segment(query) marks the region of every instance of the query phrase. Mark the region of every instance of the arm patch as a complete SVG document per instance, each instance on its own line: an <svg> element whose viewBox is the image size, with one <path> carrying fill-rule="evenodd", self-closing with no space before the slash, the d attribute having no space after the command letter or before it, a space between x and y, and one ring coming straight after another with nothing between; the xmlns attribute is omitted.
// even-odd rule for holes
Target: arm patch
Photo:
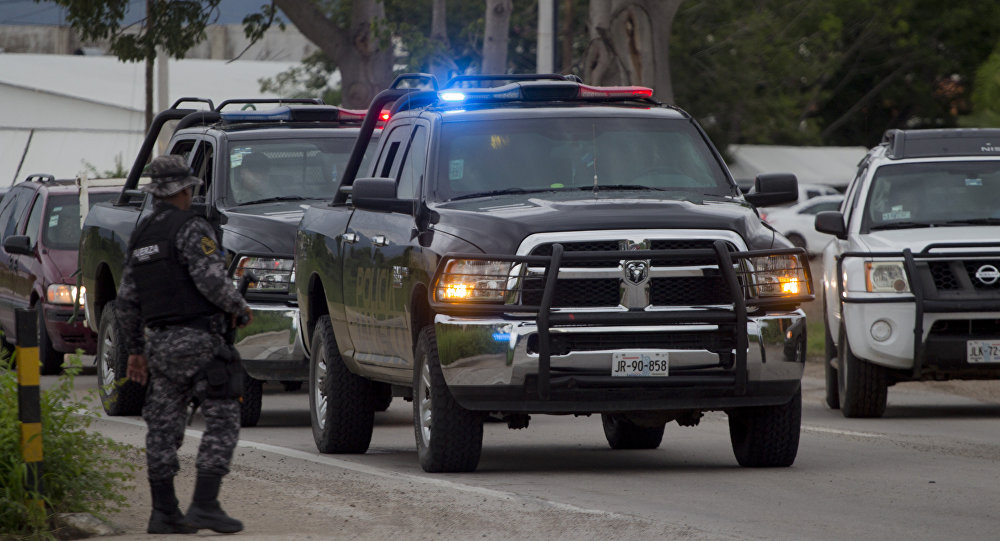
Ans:
<svg viewBox="0 0 1000 541"><path fill-rule="evenodd" d="M214 240L206 236L202 236L200 243L202 250L205 255L211 255L217 250L217 246Z"/></svg>

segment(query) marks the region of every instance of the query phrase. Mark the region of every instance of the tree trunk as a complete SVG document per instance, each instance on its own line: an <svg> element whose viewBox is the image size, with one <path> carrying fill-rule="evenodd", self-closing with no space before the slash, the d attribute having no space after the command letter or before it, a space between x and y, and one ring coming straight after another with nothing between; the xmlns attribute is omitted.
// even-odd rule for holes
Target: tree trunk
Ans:
<svg viewBox="0 0 1000 541"><path fill-rule="evenodd" d="M448 53L450 47L450 43L447 33L446 0L432 0L432 17L430 37L434 47L430 62L430 71L438 80L441 85L447 82L453 72L457 71L457 66Z"/></svg>
<svg viewBox="0 0 1000 541"><path fill-rule="evenodd" d="M560 0L562 4L560 11L559 29L560 63L559 72L565 74L570 73L573 68L574 61L573 54L573 32L574 4L574 0Z"/></svg>
<svg viewBox="0 0 1000 541"><path fill-rule="evenodd" d="M591 0L589 13L590 23L589 35L590 41L586 54L585 81L599 85L637 85L653 87L656 99L668 103L674 102L670 75L669 46L672 23L682 0Z"/></svg>
<svg viewBox="0 0 1000 541"><path fill-rule="evenodd" d="M342 27L335 22L311 0L274 0L275 4L302 33L336 63L340 71L342 91L342 106L349 108L367 108L372 98L391 83L394 56L391 43L382 43L374 33L372 23L385 17L384 6L380 0L353 0L348 28Z"/></svg>
<svg viewBox="0 0 1000 541"><path fill-rule="evenodd" d="M484 32L482 74L502 74L507 72L507 52L509 32L509 25L512 8L512 0L486 0L485 28Z"/></svg>

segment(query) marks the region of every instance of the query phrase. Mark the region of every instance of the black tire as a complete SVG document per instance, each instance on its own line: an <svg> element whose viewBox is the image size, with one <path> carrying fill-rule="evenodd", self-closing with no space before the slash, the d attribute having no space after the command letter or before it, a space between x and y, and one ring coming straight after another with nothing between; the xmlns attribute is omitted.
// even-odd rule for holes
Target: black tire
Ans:
<svg viewBox="0 0 1000 541"><path fill-rule="evenodd" d="M99 323L96 354L99 395L105 411L109 416L125 416L140 415L145 398L146 387L126 379L127 360L128 356L118 319L115 301L110 301L104 306Z"/></svg>
<svg viewBox="0 0 1000 541"><path fill-rule="evenodd" d="M827 314L827 302L824 296L823 306L825 339L824 350L825 396L826 403L829 407L834 410L840 409L840 401L837 369L833 367L832 362L838 357L837 348L833 341Z"/></svg>
<svg viewBox="0 0 1000 541"><path fill-rule="evenodd" d="M340 355L329 316L323 316L317 321L312 344L312 356L310 362L309 391L309 401L312 431L317 448L321 453L363 453L367 451L372 437L374 422L374 395L372 382L349 371Z"/></svg>
<svg viewBox="0 0 1000 541"><path fill-rule="evenodd" d="M790 242L796 247L807 249L807 244L804 238L800 235L796 233L790 233L787 237Z"/></svg>
<svg viewBox="0 0 1000 541"><path fill-rule="evenodd" d="M602 422L605 435L610 447L617 450L630 449L656 449L661 444L665 426L661 425L657 427L643 427L635 424L617 415L609 414L601 414Z"/></svg>
<svg viewBox="0 0 1000 541"><path fill-rule="evenodd" d="M241 406L241 427L253 427L257 425L261 416L262 402L262 389L263 381L252 378L244 369L243 378L243 392Z"/></svg>
<svg viewBox="0 0 1000 541"><path fill-rule="evenodd" d="M37 315L37 334L39 359L41 364L41 374L46 375L52 375L61 373L64 358L64 354L56 350L53 346L51 340L48 335L44 320L44 315L40 302L35 308Z"/></svg>
<svg viewBox="0 0 1000 541"><path fill-rule="evenodd" d="M427 472L470 472L476 469L481 456L483 433L483 415L464 409L454 399L446 385L440 365L434 327L428 326L421 330L416 347L413 386L413 417L416 443L420 466Z"/></svg>
<svg viewBox="0 0 1000 541"><path fill-rule="evenodd" d="M728 412L731 442L735 457L740 465L746 467L787 467L792 465L796 457L799 444L801 421L801 388L787 404L776 406L763 406L735 409Z"/></svg>
<svg viewBox="0 0 1000 541"><path fill-rule="evenodd" d="M387 410L391 404L393 398L391 385L383 383L375 383L375 412L383 412Z"/></svg>
<svg viewBox="0 0 1000 541"><path fill-rule="evenodd" d="M288 392L292 392L299 391L303 387L304 381L281 381L284 391Z"/></svg>
<svg viewBox="0 0 1000 541"><path fill-rule="evenodd" d="M888 379L885 369L856 356L852 352L843 326L841 326L838 353L838 378L839 398L842 414L849 418L877 418L883 416L887 403Z"/></svg>

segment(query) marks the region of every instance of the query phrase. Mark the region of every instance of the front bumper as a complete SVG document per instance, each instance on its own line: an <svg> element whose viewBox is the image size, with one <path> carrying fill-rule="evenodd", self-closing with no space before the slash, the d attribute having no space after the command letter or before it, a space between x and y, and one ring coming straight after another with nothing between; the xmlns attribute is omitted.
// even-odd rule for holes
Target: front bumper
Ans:
<svg viewBox="0 0 1000 541"><path fill-rule="evenodd" d="M64 353L74 353L79 349L85 354L94 354L96 350L96 334L89 328L85 319L83 310L78 311L74 320L74 308L65 306L43 303L41 307L47 334L55 350Z"/></svg>
<svg viewBox="0 0 1000 541"><path fill-rule="evenodd" d="M297 307L282 303L258 303L251 302L250 307L253 314L253 321L249 326L237 330L235 345L240 354L247 373L256 379L267 380L304 381L308 379L308 363L303 345L303 339L299 323L299 311Z"/></svg>
<svg viewBox="0 0 1000 541"><path fill-rule="evenodd" d="M463 407L472 410L562 413L576 413L680 409L712 410L757 405L779 405L787 402L799 388L804 366L805 350L805 316L801 310L748 318L746 322L747 345L745 372L740 367L737 355L726 355L704 349L656 349L669 353L670 371L667 377L611 377L613 350L593 350L550 355L546 391L540 384L539 354L533 351L539 330L535 321L498 318L474 318L437 315L435 322L439 356L445 379L452 394ZM549 330L554 342L574 334L577 338L614 333L649 333L663 336L673 333L713 333L718 330L711 325L607 326L556 327Z"/></svg>

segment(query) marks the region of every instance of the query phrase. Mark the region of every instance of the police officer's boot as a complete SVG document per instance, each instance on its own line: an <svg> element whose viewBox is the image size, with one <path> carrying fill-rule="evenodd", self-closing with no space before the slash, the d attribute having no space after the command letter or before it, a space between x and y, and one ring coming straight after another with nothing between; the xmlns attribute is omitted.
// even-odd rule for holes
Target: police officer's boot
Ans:
<svg viewBox="0 0 1000 541"><path fill-rule="evenodd" d="M217 498L219 493L222 477L221 475L208 475L199 473L197 477L193 500L184 520L187 525L199 529L210 529L219 533L235 533L243 530L242 522L227 515L222 509Z"/></svg>
<svg viewBox="0 0 1000 541"><path fill-rule="evenodd" d="M157 481L150 481L153 508L147 529L149 534L187 534L196 533L197 529L190 526L184 522L185 516L179 509L174 487L173 479Z"/></svg>

